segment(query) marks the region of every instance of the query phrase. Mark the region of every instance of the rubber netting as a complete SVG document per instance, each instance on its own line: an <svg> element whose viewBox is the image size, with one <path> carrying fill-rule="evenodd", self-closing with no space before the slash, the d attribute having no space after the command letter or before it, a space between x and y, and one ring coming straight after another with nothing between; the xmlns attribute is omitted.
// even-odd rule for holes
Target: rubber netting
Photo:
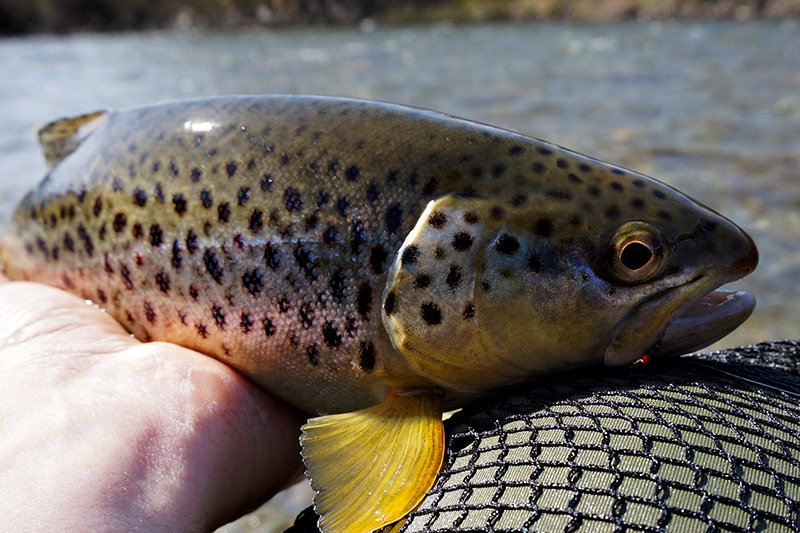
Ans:
<svg viewBox="0 0 800 533"><path fill-rule="evenodd" d="M442 472L420 506L407 519L401 531L665 531L800 531L800 342L783 341L624 368L595 369L553 376L535 384L484 399L463 409L446 422L448 447ZM310 509L300 515L292 531L315 531L316 517Z"/></svg>

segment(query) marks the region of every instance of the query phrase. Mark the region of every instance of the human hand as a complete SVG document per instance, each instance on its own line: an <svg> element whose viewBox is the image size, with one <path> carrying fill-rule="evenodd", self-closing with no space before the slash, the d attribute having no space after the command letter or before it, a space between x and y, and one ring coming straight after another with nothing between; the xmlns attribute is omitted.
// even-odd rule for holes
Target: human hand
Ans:
<svg viewBox="0 0 800 533"><path fill-rule="evenodd" d="M0 495L0 529L7 531L189 531L212 530L256 506L295 479L302 470L298 440L303 414L259 389L224 364L199 353L169 343L140 343L100 309L60 290L34 283L10 282L0 275Z"/></svg>

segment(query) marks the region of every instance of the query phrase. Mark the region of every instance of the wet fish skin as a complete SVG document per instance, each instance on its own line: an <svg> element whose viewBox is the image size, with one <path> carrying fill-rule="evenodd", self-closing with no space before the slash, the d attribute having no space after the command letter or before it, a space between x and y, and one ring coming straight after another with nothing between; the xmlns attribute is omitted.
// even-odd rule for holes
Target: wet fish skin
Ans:
<svg viewBox="0 0 800 533"><path fill-rule="evenodd" d="M703 292L753 270L758 257L749 237L729 220L656 180L528 137L426 111L364 101L310 97L269 97L228 97L152 106L100 115L82 142L55 156L48 177L21 203L3 237L3 260L8 277L46 282L96 301L141 340L166 340L204 352L226 362L278 396L312 413L342 412L378 403L393 389L439 385L459 397L559 369L601 361L635 309L658 294L675 294L664 312L651 311L649 337L626 336L619 360L624 360L662 331L672 316ZM634 220L654 228L668 258L658 276L636 283L618 277L609 258L617 230ZM412 262L408 234L417 228L424 239L423 252ZM700 278L703 290L677 290ZM446 207L446 222L438 226L438 205ZM438 228L448 237L435 245Z"/></svg>

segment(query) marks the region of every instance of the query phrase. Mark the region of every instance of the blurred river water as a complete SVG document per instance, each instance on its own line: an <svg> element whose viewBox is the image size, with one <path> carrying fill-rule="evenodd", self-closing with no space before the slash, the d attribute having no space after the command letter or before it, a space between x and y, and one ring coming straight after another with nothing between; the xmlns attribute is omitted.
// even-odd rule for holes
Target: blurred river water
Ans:
<svg viewBox="0 0 800 533"><path fill-rule="evenodd" d="M36 127L50 120L103 108L120 108L173 99L236 93L308 93L369 98L429 108L543 138L595 157L649 174L680 189L733 219L753 236L762 254L758 271L736 285L754 293L759 303L753 317L716 347L745 344L769 338L800 338L800 21L759 21L755 22L663 22L578 25L562 24L451 26L390 28L314 29L214 33L172 32L8 38L0 41L0 225L22 195L44 176L45 166L34 137ZM270 513L248 517L239 527L267 531L280 520ZM307 496L300 488L295 501Z"/></svg>

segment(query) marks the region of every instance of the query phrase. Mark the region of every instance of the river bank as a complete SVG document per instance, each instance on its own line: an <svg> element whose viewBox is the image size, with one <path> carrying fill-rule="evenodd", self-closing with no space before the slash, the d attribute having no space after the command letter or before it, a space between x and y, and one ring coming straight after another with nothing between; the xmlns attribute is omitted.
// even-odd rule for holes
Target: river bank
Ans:
<svg viewBox="0 0 800 533"><path fill-rule="evenodd" d="M109 0L0 0L0 34L51 33L65 33L79 31L120 31L171 28L186 29L199 28L280 27L304 25L351 25L366 22L367 28L374 24L420 24L441 22L468 23L509 21L514 22L546 21L607 22L630 20L693 19L703 20L800 17L800 0L364 0L131 0L124 2Z"/></svg>

